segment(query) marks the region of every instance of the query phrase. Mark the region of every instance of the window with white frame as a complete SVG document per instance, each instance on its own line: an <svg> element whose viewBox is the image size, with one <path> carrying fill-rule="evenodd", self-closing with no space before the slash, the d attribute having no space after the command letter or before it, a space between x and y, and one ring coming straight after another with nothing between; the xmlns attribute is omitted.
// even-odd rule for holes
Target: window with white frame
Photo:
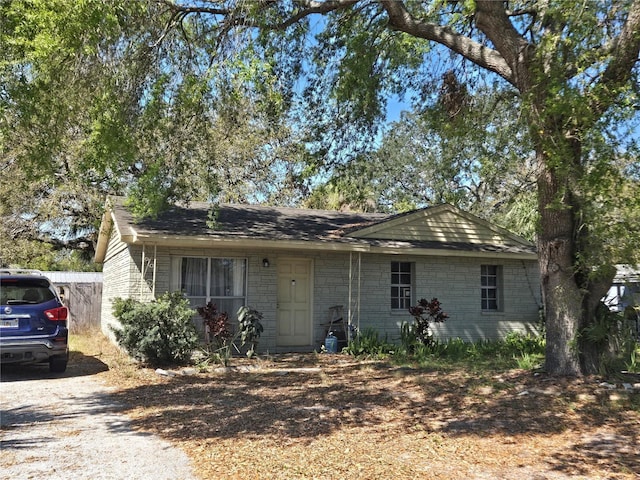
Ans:
<svg viewBox="0 0 640 480"><path fill-rule="evenodd" d="M391 262L391 310L406 310L411 306L412 300L412 262Z"/></svg>
<svg viewBox="0 0 640 480"><path fill-rule="evenodd" d="M246 304L246 259L230 258L182 257L173 259L173 283L175 288L184 292L193 308L205 305L210 301L218 306L218 311L227 313L232 319L240 307Z"/></svg>
<svg viewBox="0 0 640 480"><path fill-rule="evenodd" d="M500 304L501 272L500 267L496 265L481 265L481 309L484 311L497 311L501 308Z"/></svg>

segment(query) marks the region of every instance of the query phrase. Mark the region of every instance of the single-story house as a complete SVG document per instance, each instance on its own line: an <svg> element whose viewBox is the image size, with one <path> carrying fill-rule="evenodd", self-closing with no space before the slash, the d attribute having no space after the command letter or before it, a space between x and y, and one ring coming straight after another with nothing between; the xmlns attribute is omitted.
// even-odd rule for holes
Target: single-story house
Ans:
<svg viewBox="0 0 640 480"><path fill-rule="evenodd" d="M117 321L111 312L114 297L150 300L167 291L184 291L194 308L211 301L233 318L240 305L249 305L262 313L264 330L259 346L262 352L308 351L321 348L331 319L339 316L348 324L363 330L371 327L390 340L398 340L401 323L412 320L407 309L422 298L438 298L450 319L434 326L434 334L441 339L460 337L467 341L499 338L512 331L528 332L536 329L541 301L537 255L532 243L473 215L446 204L395 215L225 204L217 206L213 215L210 204L193 202L185 206L174 206L157 218L135 222L121 197L108 198L97 245L96 261L103 264L104 283L101 319L104 333ZM202 321L193 319L202 331Z"/></svg>

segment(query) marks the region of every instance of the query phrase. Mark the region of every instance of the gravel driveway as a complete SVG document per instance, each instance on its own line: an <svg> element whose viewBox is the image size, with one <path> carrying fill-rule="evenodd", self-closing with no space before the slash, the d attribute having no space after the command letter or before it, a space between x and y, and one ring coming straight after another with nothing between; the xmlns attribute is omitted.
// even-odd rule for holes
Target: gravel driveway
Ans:
<svg viewBox="0 0 640 480"><path fill-rule="evenodd" d="M83 365L70 363L66 374L50 374L47 366L2 366L0 387L0 479L73 479L184 480L195 479L187 455L169 443L153 435L133 431L127 416L120 412L121 406L111 400L109 388L92 378L91 371L95 372L95 365L88 369Z"/></svg>

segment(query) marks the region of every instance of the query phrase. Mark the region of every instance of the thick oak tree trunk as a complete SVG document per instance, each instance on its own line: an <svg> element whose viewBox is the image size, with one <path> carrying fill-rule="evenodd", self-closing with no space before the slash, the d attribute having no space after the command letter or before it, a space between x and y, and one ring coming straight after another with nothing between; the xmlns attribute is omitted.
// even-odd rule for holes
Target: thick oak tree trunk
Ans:
<svg viewBox="0 0 640 480"><path fill-rule="evenodd" d="M538 239L538 254L546 322L546 370L553 374L573 376L598 373L603 355L608 353L606 345L597 345L584 335L585 329L594 323L598 306L613 278L615 271L609 271L607 275L600 275L598 282L592 279L594 270L584 271L586 267L578 262L584 247L579 231L583 231L575 214L579 209L579 200L572 194L573 180L549 167L549 159L542 153L538 153L538 163L542 171L538 178L538 195L540 218L540 229ZM574 165L580 162L576 157Z"/></svg>
<svg viewBox="0 0 640 480"><path fill-rule="evenodd" d="M558 205L560 190L567 185L560 185L557 176L549 168L544 168L538 179L538 191L540 218L540 232L538 238L538 254L546 322L546 369L549 373L564 375L578 375L582 372L576 345L577 336L581 323L582 295L576 283L573 265L574 261L574 225L573 210L566 199ZM546 166L546 159L539 153L538 165Z"/></svg>

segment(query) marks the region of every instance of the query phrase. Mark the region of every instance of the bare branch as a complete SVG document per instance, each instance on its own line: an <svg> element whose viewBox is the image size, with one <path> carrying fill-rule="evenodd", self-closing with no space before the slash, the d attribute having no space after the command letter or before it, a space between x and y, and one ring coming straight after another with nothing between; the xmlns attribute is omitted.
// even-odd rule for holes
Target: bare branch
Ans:
<svg viewBox="0 0 640 480"><path fill-rule="evenodd" d="M476 24L493 44L500 55L509 66L511 77L507 79L522 92L529 90L530 74L524 70L528 68L528 60L533 49L532 45L515 29L506 12L504 3L491 0L477 0L476 5Z"/></svg>
<svg viewBox="0 0 640 480"><path fill-rule="evenodd" d="M639 61L640 49L640 0L635 0L629 9L629 12L620 34L617 38L609 47L609 55L611 60L603 74L600 81L600 86L610 92L614 91L625 84L629 79L634 65ZM592 110L600 114L610 106L610 102L614 100L615 96L611 96L610 101L606 103L600 99L592 105Z"/></svg>
<svg viewBox="0 0 640 480"><path fill-rule="evenodd" d="M261 23L243 14L241 8L232 8L197 6L195 5L187 6L179 5L170 0L162 0L162 2L170 7L173 11L180 12L185 16L198 13L225 17L223 29L223 32L227 32L234 27L259 27L268 30L283 30L297 23L304 18L314 14L325 14L334 11L345 9L357 3L360 0L330 0L322 2L313 0L300 0L293 2L299 6L298 12L293 14L288 18L281 22L270 24ZM258 3L260 10L266 10L271 7L277 5L277 0L263 0Z"/></svg>
<svg viewBox="0 0 640 480"><path fill-rule="evenodd" d="M411 35L441 44L476 64L499 75L516 86L513 69L498 51L485 46L463 35L457 33L448 27L421 21L412 16L407 10L403 2L398 0L380 0L382 5L389 15L389 24L391 28L407 33Z"/></svg>

